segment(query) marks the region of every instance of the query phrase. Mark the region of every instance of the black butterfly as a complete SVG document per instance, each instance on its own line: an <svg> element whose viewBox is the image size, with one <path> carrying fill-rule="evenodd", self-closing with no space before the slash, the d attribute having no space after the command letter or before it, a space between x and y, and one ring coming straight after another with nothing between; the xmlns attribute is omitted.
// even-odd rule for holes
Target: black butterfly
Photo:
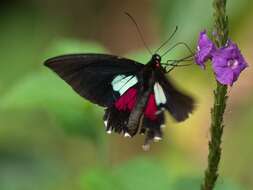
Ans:
<svg viewBox="0 0 253 190"><path fill-rule="evenodd" d="M145 145L148 146L150 142L162 139L162 133L161 129L164 125L164 110L166 110L179 122L185 120L193 110L194 106L194 102L192 98L177 90L165 75L167 71L161 64L161 56L154 54L149 62L145 65L132 60L116 56L103 54L75 54L71 55L65 55L49 59L44 64L54 71L74 89L78 94L94 103L106 108L104 116L104 122L108 134L114 131L118 133L123 133L125 137L133 137L138 131L142 134L146 134Z"/></svg>

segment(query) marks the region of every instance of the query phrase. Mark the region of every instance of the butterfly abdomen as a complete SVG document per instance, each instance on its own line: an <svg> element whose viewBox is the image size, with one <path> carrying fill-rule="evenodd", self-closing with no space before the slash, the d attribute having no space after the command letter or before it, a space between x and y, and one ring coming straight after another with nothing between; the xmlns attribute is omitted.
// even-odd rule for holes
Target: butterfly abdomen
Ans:
<svg viewBox="0 0 253 190"><path fill-rule="evenodd" d="M140 121L144 111L149 98L150 92L151 94L151 89L150 89L146 91L140 91L137 98L137 102L129 117L128 123L127 127L131 136L135 135L137 133Z"/></svg>

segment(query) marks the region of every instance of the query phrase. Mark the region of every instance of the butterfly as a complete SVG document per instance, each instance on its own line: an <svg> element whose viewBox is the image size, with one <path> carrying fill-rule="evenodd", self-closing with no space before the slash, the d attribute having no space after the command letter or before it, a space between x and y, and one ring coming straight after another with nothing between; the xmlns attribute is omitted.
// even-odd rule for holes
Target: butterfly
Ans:
<svg viewBox="0 0 253 190"><path fill-rule="evenodd" d="M177 89L166 75L167 71L161 62L161 56L155 53L147 64L142 64L136 61L117 56L105 54L75 54L59 56L46 60L44 64L56 73L76 91L79 95L93 103L105 108L105 112L103 118L107 133L112 133L112 131L122 134L126 137L133 137L138 133L146 135L145 139L144 146L148 146L152 141L158 141L162 139L162 129L165 125L165 111L168 111L175 120L179 122L184 121L194 109L194 102L193 98L185 94Z"/></svg>

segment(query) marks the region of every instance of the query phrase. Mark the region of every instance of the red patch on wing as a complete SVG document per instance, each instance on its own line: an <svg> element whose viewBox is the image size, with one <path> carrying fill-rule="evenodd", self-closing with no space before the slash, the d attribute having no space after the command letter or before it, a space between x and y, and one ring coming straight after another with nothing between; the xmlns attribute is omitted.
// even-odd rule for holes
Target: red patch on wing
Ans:
<svg viewBox="0 0 253 190"><path fill-rule="evenodd" d="M115 106L118 110L123 111L131 111L134 107L136 103L137 94L137 90L135 88L131 88L128 90L121 96L119 98L115 103ZM156 114L156 113L158 110L155 100L155 97L154 93L151 93L148 99L144 112L145 117L150 118L148 119L153 120L157 119Z"/></svg>
<svg viewBox="0 0 253 190"><path fill-rule="evenodd" d="M148 100L144 113L145 116L151 120L155 120L156 118L156 113L158 109L157 110L157 105L156 105L154 93L151 93Z"/></svg>
<svg viewBox="0 0 253 190"><path fill-rule="evenodd" d="M136 103L137 91L135 88L131 88L128 90L121 96L120 97L115 103L115 107L119 110L125 111L127 110L131 111L134 107Z"/></svg>

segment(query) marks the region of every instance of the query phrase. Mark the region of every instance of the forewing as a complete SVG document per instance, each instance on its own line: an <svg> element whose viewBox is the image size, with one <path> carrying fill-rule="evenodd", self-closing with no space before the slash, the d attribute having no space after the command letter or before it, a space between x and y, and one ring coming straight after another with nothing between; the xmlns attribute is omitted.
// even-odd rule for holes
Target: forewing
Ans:
<svg viewBox="0 0 253 190"><path fill-rule="evenodd" d="M115 97L114 89L113 91L112 81L119 75L127 77L128 76L135 76L144 65L129 59L122 58L117 56L102 54L73 54L71 55L65 55L52 58L47 60L44 64L55 72L73 88L78 94L96 104L107 107L111 105L114 101Z"/></svg>
<svg viewBox="0 0 253 190"><path fill-rule="evenodd" d="M175 87L165 75L164 75L162 71L158 72L156 78L157 76L159 86L157 90L154 90L158 92L155 94L159 94L160 98L158 98L160 102L160 105L165 107L170 113L177 121L183 121L188 118L189 114L193 111L194 107L194 101L191 97L176 89ZM155 89L155 85L154 88Z"/></svg>

